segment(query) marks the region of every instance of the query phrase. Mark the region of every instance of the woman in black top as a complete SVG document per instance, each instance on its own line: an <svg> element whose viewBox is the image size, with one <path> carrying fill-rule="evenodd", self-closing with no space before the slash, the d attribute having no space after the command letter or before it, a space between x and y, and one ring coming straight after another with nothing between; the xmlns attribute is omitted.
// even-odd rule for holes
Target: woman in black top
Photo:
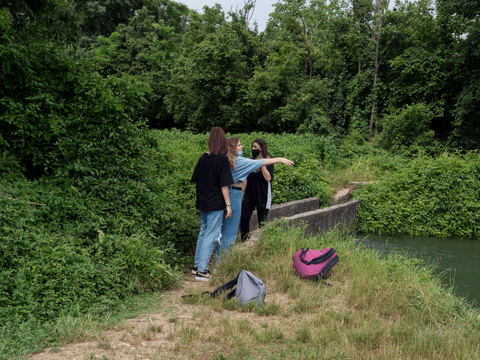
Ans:
<svg viewBox="0 0 480 360"><path fill-rule="evenodd" d="M193 173L191 181L196 183L196 191L197 197L196 206L200 211L200 215L202 224L197 242L194 267L192 271L196 276L197 280L207 281L211 278L208 269L208 264L216 243L220 237L224 214L225 209L226 211L225 218L231 218L232 211L229 193L229 186L233 184L233 178L231 173L229 160L225 154L228 152L228 143L224 131L219 127L213 127L211 130L208 145L209 150L200 157Z"/></svg>
<svg viewBox="0 0 480 360"><path fill-rule="evenodd" d="M244 196L242 206L240 224L241 240L245 241L249 232L249 222L254 209L256 208L257 212L257 216L259 227L265 221L271 206L272 195L270 182L273 180L274 165L270 165L266 166L263 166L256 172L249 175L243 185L244 191ZM269 158L267 146L264 140L259 137L252 142L252 159L260 160Z"/></svg>

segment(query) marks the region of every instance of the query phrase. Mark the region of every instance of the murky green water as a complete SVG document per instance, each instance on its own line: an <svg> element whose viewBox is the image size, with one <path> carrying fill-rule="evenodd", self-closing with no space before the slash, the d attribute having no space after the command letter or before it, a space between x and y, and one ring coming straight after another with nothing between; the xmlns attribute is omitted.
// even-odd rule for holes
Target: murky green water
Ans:
<svg viewBox="0 0 480 360"><path fill-rule="evenodd" d="M449 286L453 284L458 295L465 297L471 302L474 302L476 306L480 307L480 240L474 240L424 237L412 236L391 236L369 235L359 234L358 237L362 240L364 240L366 245L378 247L382 251L405 251L411 255L431 261L433 260L438 264L437 271L441 276L443 282Z"/></svg>

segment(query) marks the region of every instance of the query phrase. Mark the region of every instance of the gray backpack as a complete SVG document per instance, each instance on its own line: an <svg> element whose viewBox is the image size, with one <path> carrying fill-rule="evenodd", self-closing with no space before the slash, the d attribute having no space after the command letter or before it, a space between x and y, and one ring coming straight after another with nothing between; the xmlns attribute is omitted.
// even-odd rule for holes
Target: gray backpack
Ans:
<svg viewBox="0 0 480 360"><path fill-rule="evenodd" d="M255 302L262 307L266 294L266 289L262 280L254 275L250 272L245 270L241 270L235 279L233 279L219 287L212 292L208 292L213 298L227 291L232 290L224 296L229 299L235 295L240 305L242 306L251 302ZM237 288L233 289L236 284Z"/></svg>

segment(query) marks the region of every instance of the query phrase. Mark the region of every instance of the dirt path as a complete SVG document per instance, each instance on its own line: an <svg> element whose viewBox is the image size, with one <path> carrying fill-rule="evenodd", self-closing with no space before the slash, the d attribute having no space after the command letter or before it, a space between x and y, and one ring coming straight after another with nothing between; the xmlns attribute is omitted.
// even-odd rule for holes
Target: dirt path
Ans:
<svg viewBox="0 0 480 360"><path fill-rule="evenodd" d="M199 306L183 304L180 296L186 294L186 289L193 288L209 290L213 290L213 286L206 282L196 281L193 275L188 275L183 279L181 288L158 294L158 301L163 303L162 308L158 313L145 314L135 318L129 319L116 326L114 330L110 330L96 334L91 334L95 340L70 344L56 348L47 348L43 352L32 355L30 359L39 360L67 359L71 360L100 359L120 359L124 360L137 359L152 359L191 358L190 355L183 355L177 345L180 336L179 327L193 322L194 318L198 317ZM215 312L210 315L215 316Z"/></svg>

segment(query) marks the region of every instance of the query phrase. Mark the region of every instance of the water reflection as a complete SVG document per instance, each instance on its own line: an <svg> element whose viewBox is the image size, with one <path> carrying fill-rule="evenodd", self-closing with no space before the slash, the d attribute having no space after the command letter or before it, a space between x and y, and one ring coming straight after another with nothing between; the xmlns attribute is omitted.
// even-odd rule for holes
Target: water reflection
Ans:
<svg viewBox="0 0 480 360"><path fill-rule="evenodd" d="M437 264L437 271L441 276L443 283L449 286L454 285L457 294L466 298L471 302L474 302L476 306L480 306L480 240L442 238L411 236L388 236L359 234L358 237L366 246L376 248L383 252L393 251L398 252L406 252L409 254Z"/></svg>

